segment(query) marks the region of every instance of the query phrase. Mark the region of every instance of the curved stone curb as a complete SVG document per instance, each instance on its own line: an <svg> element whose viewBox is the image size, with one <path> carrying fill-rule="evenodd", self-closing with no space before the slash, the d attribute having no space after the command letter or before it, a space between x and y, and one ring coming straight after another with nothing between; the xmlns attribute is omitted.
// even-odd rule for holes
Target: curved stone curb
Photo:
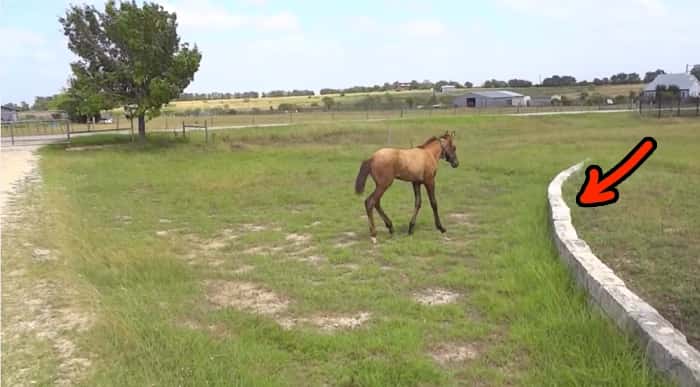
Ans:
<svg viewBox="0 0 700 387"><path fill-rule="evenodd" d="M651 306L627 288L624 282L606 265L595 256L585 241L579 238L572 224L570 209L562 198L562 184L574 173L584 167L582 162L559 173L549 184L547 193L552 227L552 235L561 259L569 268L579 285L586 289L593 303L597 306L622 329L635 335L639 340L650 362L659 370L669 376L681 386L700 387L700 352L687 343L685 336L677 330Z"/></svg>

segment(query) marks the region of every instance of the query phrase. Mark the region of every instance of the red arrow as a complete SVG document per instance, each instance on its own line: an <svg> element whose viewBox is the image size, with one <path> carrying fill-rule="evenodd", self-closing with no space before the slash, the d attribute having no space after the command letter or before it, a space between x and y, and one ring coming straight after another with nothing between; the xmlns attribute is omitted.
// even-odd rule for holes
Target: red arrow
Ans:
<svg viewBox="0 0 700 387"><path fill-rule="evenodd" d="M619 192L615 187L631 175L653 153L657 146L656 140L651 137L645 137L635 147L631 152L626 155L624 159L620 162L601 178L602 170L599 165L590 165L586 170L586 179L576 197L577 204L582 207L591 207L602 206L614 203L619 199Z"/></svg>

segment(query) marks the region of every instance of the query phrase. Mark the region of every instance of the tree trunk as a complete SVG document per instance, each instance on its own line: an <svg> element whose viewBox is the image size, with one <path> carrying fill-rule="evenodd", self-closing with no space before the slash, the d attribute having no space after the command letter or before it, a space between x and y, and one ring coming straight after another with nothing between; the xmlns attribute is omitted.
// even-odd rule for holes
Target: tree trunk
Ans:
<svg viewBox="0 0 700 387"><path fill-rule="evenodd" d="M140 139L144 140L146 134L145 129L145 116L146 115L142 114L138 116L138 131Z"/></svg>

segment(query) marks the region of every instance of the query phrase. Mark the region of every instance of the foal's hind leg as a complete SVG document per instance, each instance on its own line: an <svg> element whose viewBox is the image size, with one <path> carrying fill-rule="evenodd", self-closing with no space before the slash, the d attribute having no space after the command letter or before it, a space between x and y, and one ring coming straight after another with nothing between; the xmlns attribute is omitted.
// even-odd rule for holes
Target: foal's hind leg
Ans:
<svg viewBox="0 0 700 387"><path fill-rule="evenodd" d="M365 206L369 222L370 235L374 243L376 241L376 230L374 222L373 214L373 210L381 198L386 189L387 188L377 184L377 186L372 194L368 196L365 202Z"/></svg>
<svg viewBox="0 0 700 387"><path fill-rule="evenodd" d="M393 234L394 232L392 221L390 219L383 210L380 203L381 201L381 197L377 202L375 206L376 209L379 214L383 220L390 233Z"/></svg>

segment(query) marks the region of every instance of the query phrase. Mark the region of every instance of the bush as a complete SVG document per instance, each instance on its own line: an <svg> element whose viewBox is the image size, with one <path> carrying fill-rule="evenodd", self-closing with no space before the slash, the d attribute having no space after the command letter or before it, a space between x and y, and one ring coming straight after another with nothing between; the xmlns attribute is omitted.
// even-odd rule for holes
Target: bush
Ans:
<svg viewBox="0 0 700 387"><path fill-rule="evenodd" d="M623 95L618 95L614 97L614 100L615 104L626 104L628 101L628 97Z"/></svg>
<svg viewBox="0 0 700 387"><path fill-rule="evenodd" d="M277 109L280 111L287 111L285 112L295 111L297 110L297 106L295 104L289 103L282 103L280 104L279 104Z"/></svg>

